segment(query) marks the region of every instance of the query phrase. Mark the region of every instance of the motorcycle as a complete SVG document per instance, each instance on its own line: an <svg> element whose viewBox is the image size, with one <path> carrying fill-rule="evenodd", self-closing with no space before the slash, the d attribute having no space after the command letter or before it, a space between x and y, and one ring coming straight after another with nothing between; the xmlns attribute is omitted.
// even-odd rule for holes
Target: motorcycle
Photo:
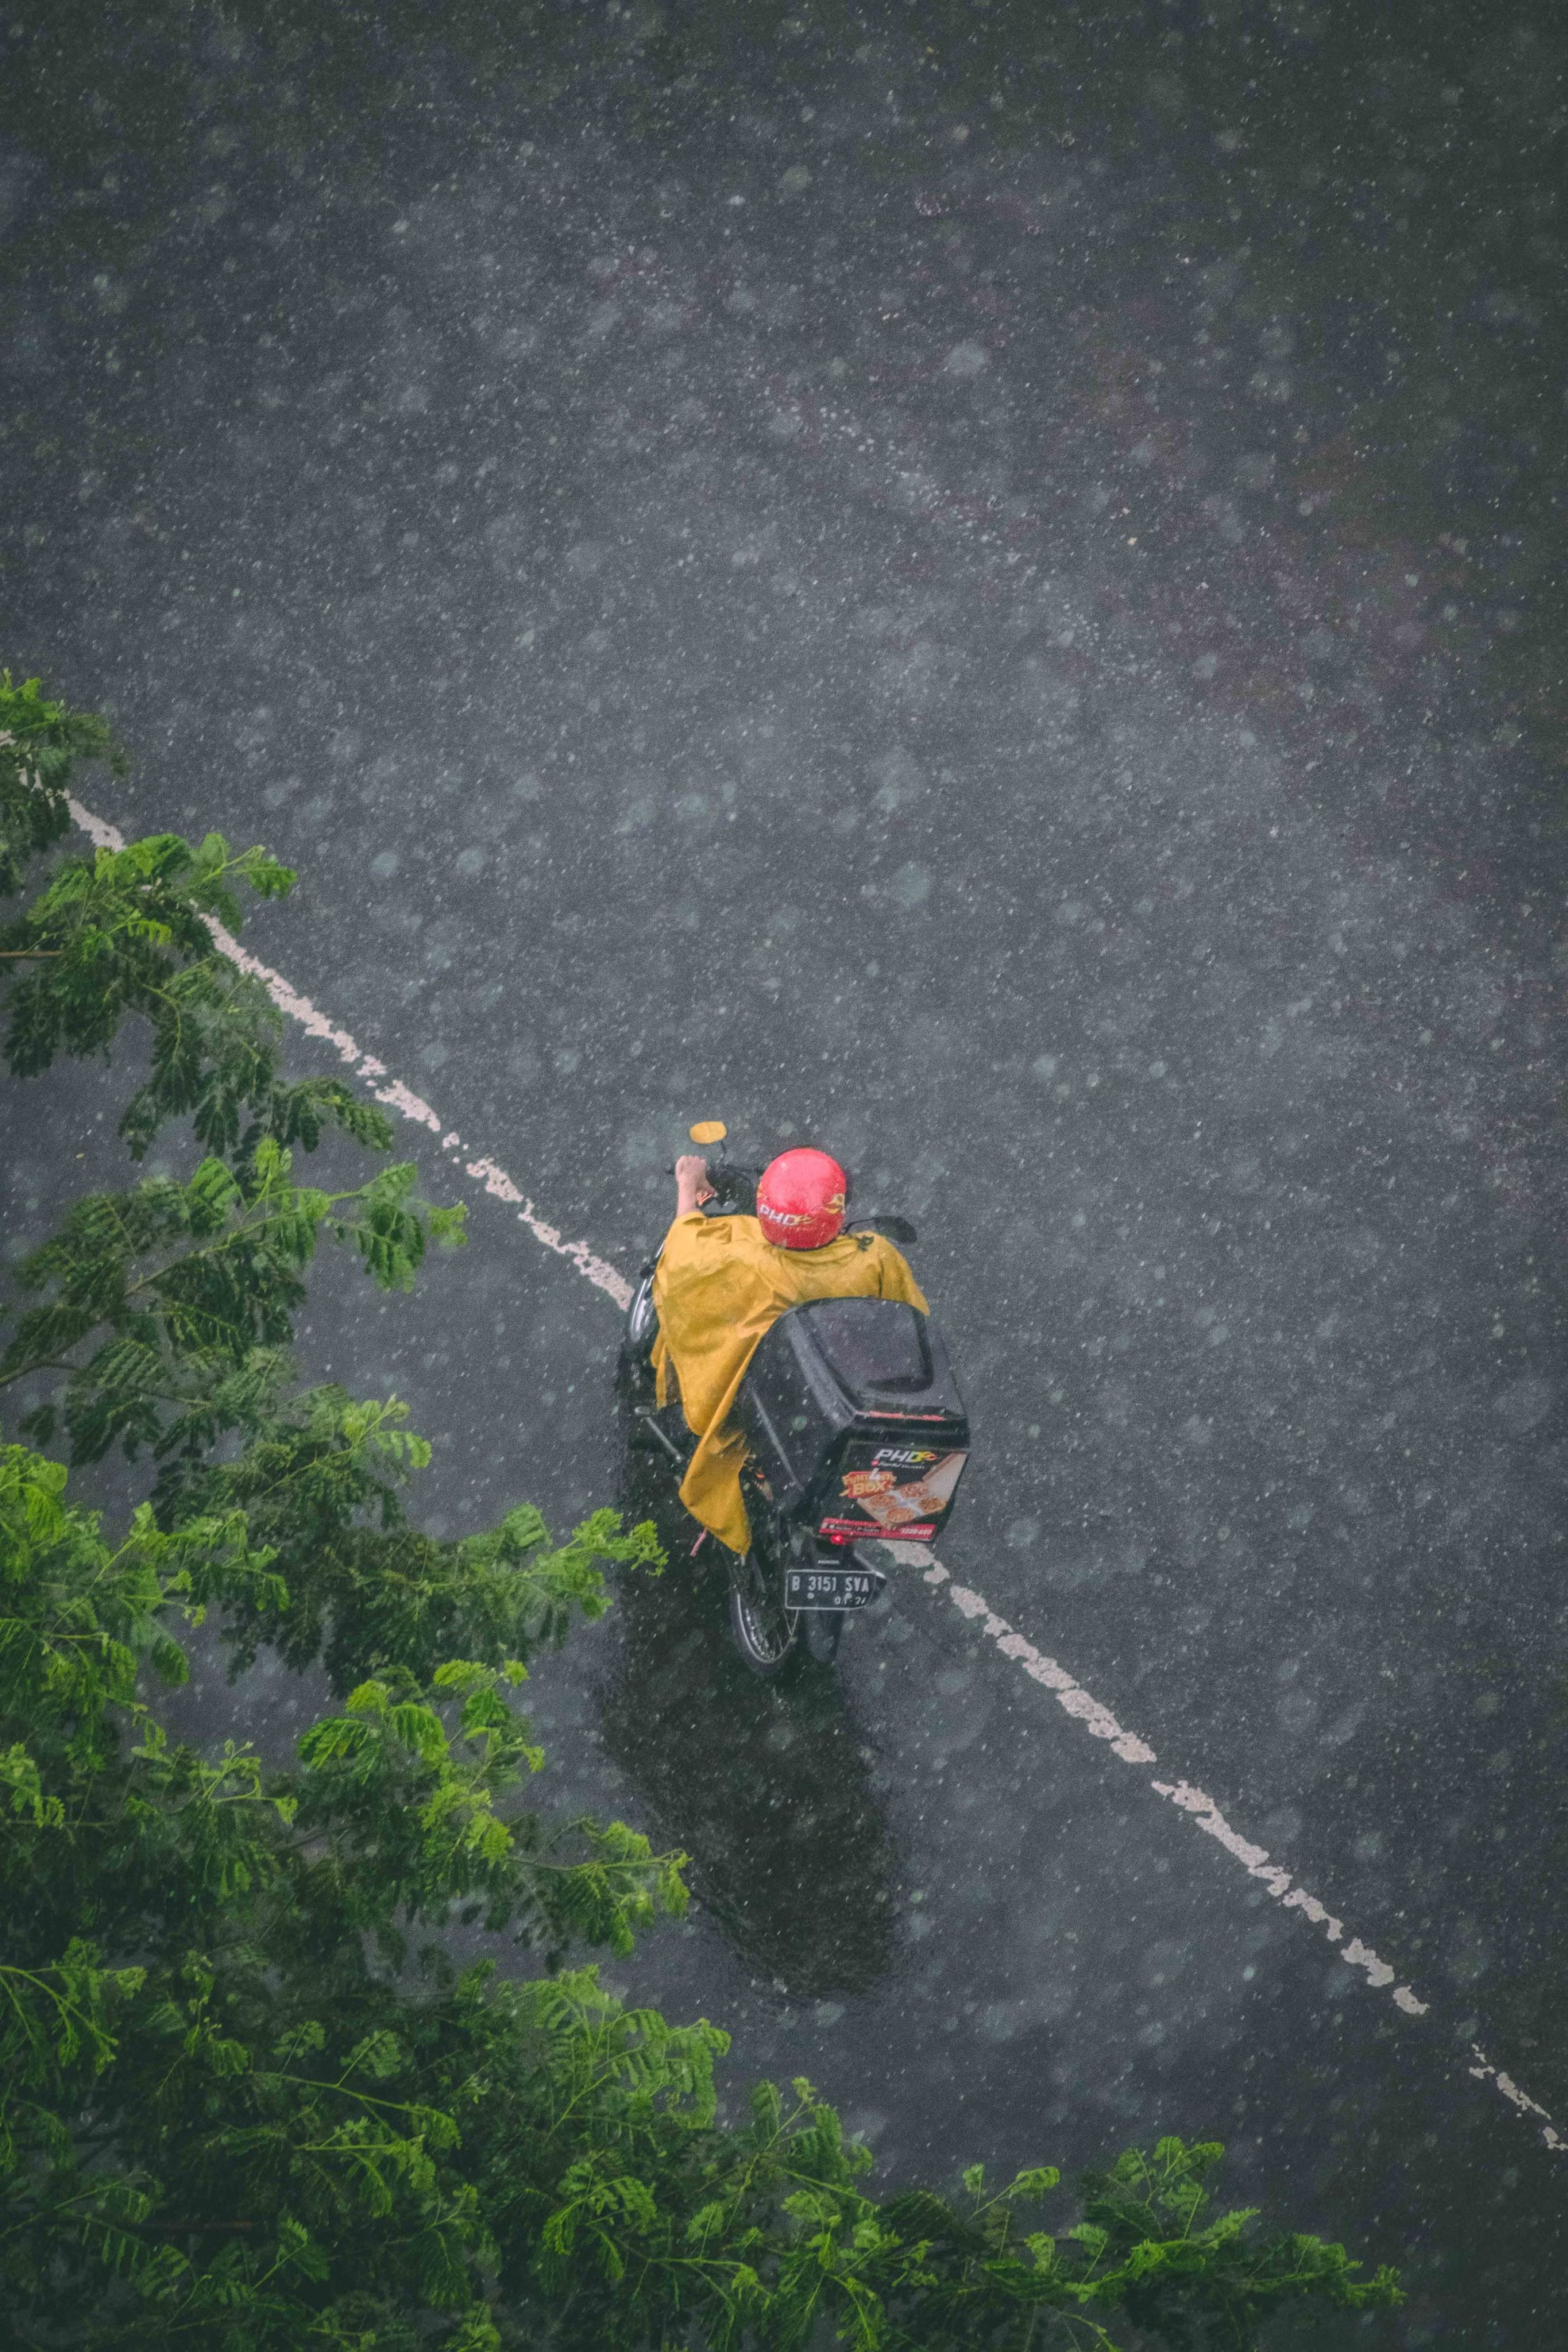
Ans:
<svg viewBox="0 0 1568 2352"><path fill-rule="evenodd" d="M753 1542L744 1557L727 1552L729 1629L743 1661L759 1676L776 1677L802 1652L823 1666L835 1662L846 1618L869 1607L886 1587L887 1574L862 1549L872 1541L931 1543L947 1524L971 1443L967 1415L935 1320L903 1302L870 1297L813 1300L781 1314L756 1346L739 1393L735 1415L748 1441L742 1484ZM682 1476L696 1444L679 1404L658 1406L652 1359L658 1326L653 1295L658 1255L642 1267L627 1314L617 1373L635 1448L662 1454L673 1475ZM706 1161L710 1216L754 1214L760 1169L731 1162L721 1153ZM914 1226L900 1216L879 1214L849 1220L845 1233L875 1231L905 1248L918 1240ZM690 1140L703 1148L727 1140L723 1124L713 1120L692 1127Z"/></svg>

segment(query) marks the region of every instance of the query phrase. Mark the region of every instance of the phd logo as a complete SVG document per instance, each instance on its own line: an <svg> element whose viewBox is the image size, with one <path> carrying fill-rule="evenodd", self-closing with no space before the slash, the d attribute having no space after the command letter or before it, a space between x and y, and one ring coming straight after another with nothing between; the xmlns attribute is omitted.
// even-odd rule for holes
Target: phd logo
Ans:
<svg viewBox="0 0 1568 2352"><path fill-rule="evenodd" d="M884 1448L878 1451L873 1458L876 1463L909 1467L922 1467L935 1462L939 1455L931 1451Z"/></svg>

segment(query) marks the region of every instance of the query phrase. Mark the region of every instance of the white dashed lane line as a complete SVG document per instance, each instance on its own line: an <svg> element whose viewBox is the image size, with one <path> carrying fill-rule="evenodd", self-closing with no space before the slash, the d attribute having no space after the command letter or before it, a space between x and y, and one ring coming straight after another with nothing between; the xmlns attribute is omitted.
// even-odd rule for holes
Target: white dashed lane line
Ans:
<svg viewBox="0 0 1568 2352"><path fill-rule="evenodd" d="M275 1004L310 1035L331 1045L345 1065L354 1068L378 1101L431 1131L473 1182L510 1207L535 1239L623 1309L630 1304L631 1287L621 1273L581 1241L568 1241L538 1213L533 1202L491 1157L468 1157L459 1133L447 1129L438 1113L277 972L251 955L216 921L207 918L207 927L221 951L264 986ZM1321 1900L1294 1883L1291 1874L1234 1828L1213 1798L1184 1780L1150 1780L1148 1787L1209 1836L1286 1910L1296 1912L1338 1948L1340 1958L1412 2021L1426 2017L1430 2007L1380 1954L1346 1928ZM1123 1763L1137 1768L1158 1762L1152 1746L1127 1729L1068 1673L993 1611L981 1594L955 1581L932 1553L917 1544L896 1547L908 1565L921 1569L933 1598L944 1597L1007 1660L1054 1697L1060 1707ZM1473 2045L1468 2077L1492 2085L1521 2115L1536 2122L1542 2143L1554 2151L1568 2146L1546 2111ZM70 798L72 819L97 846L117 852L125 846L121 833Z"/></svg>
<svg viewBox="0 0 1568 2352"><path fill-rule="evenodd" d="M1173 1783L1155 1779L1148 1783L1155 1793L1186 1813L1288 1910L1298 1910L1308 1923L1321 1928L1346 1964L1363 1971L1370 1988L1382 1992L1392 1986L1392 2001L1409 2018L1426 2017L1431 2005L1418 1998L1409 1984L1395 1984L1396 1970L1357 1936L1346 1941L1344 1926L1319 1898L1294 1884L1290 1874L1234 1829L1213 1799L1183 1779ZM1056 1696L1059 1706L1125 1762L1137 1765L1159 1760L1145 1740L1123 1729L1115 1717L1059 1665L997 1615L980 1594L956 1582L926 1547L896 1546L908 1566L924 1569L924 1584L950 1601L1000 1652ZM1478 2046L1471 2045L1470 2078L1490 2083L1521 2115L1537 2119L1542 2142L1554 2151L1568 2147L1544 2107L1528 2095L1507 2073L1495 2067Z"/></svg>
<svg viewBox="0 0 1568 2352"><path fill-rule="evenodd" d="M1363 1971L1373 1990L1393 1988L1392 2000L1407 2016L1426 2016L1430 2005L1417 1998L1409 1984L1394 1985L1396 1970L1357 1937L1344 1942L1344 1926L1321 1901L1293 1883L1290 1872L1270 1862L1268 1853L1237 1832L1210 1797L1184 1780L1173 1782L1153 1779L1150 1788L1188 1815L1288 1910L1300 1910L1308 1922L1321 1928L1346 1963ZM1123 1729L1113 1716L1058 1664L993 1612L981 1595L955 1582L931 1552L917 1544L898 1547L909 1566L924 1569L924 1582L949 1601L1029 1677L1054 1694L1059 1706L1091 1736L1108 1743L1110 1752L1131 1765L1153 1764L1158 1758L1144 1739Z"/></svg>
<svg viewBox="0 0 1568 2352"><path fill-rule="evenodd" d="M463 1140L456 1131L447 1130L437 1113L403 1082L389 1076L386 1067L276 971L247 952L215 918L203 918L218 949L242 971L260 982L278 1008L300 1024L309 1035L330 1044L346 1065L355 1069L378 1101L436 1134L444 1150L458 1155L466 1174L493 1196L515 1207L518 1218L542 1246L571 1262L584 1277L612 1298L623 1310L631 1304L631 1286L618 1270L594 1253L586 1243L565 1241L558 1229L541 1219L531 1198L489 1157L462 1160ZM117 852L126 845L121 832L68 795L68 806L76 824L100 848Z"/></svg>

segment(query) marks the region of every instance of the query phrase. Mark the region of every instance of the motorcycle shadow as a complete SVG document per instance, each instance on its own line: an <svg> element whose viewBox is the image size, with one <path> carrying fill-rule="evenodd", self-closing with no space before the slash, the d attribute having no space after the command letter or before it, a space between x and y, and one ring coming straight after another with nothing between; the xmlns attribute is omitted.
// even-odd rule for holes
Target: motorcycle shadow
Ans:
<svg viewBox="0 0 1568 2352"><path fill-rule="evenodd" d="M868 1990L886 1975L892 1960L895 1851L832 1670L808 1669L785 1682L760 1682L733 1651L726 1626L726 1575L720 1562L689 1557L695 1531L658 1466L628 1454L622 1505L634 1520L653 1519L669 1563L661 1576L623 1580L616 1611L623 1640L620 1670L602 1710L605 1748L638 1788L665 1836L689 1854L689 1885L750 1969L795 1998Z"/></svg>

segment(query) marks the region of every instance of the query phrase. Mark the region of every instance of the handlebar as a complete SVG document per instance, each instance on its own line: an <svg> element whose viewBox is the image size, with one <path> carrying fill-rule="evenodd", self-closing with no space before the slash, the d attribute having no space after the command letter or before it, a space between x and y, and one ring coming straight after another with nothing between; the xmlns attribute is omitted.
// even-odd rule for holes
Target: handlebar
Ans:
<svg viewBox="0 0 1568 2352"><path fill-rule="evenodd" d="M705 1161L705 1178L715 1197L713 1201L703 1204L706 1213L755 1213L757 1186L763 1172L762 1169L731 1162L721 1155ZM674 1175L673 1164L665 1172Z"/></svg>
<svg viewBox="0 0 1568 2352"><path fill-rule="evenodd" d="M731 1163L721 1159L707 1162L707 1178L716 1198L703 1206L710 1216L733 1213L756 1214L756 1191L762 1170ZM889 1213L877 1213L848 1222L843 1230L847 1234L874 1231L903 1247L918 1243L918 1230L909 1219Z"/></svg>
<svg viewBox="0 0 1568 2352"><path fill-rule="evenodd" d="M715 1197L702 1205L704 1213L710 1216L736 1213L755 1215L757 1186L763 1171L760 1168L731 1162L721 1153L704 1161L706 1181ZM912 1245L919 1238L914 1225L904 1217L884 1213L864 1215L845 1224L845 1233L877 1231L901 1246Z"/></svg>
<svg viewBox="0 0 1568 2352"><path fill-rule="evenodd" d="M714 1202L704 1205L710 1214L737 1213L755 1214L757 1183L763 1171L759 1169L742 1166L720 1158L706 1162L707 1180L715 1196Z"/></svg>

